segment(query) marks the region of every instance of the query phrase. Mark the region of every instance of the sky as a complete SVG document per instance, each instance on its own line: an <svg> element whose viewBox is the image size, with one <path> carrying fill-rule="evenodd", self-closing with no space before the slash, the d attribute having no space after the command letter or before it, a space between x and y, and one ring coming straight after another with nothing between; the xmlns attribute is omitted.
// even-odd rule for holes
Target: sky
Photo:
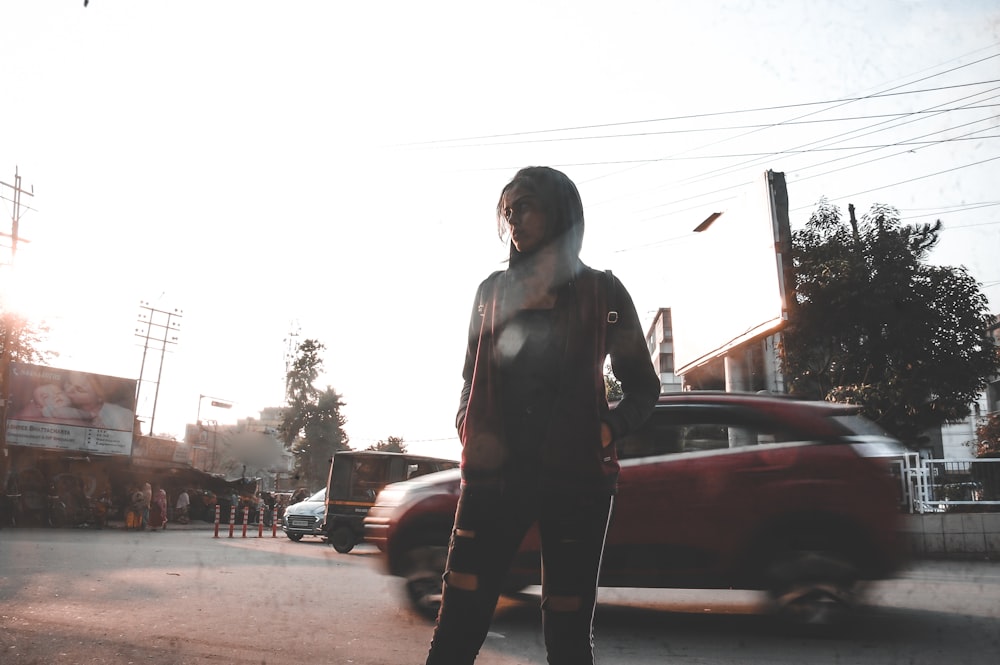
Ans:
<svg viewBox="0 0 1000 665"><path fill-rule="evenodd" d="M786 173L793 230L803 225L821 197L864 214L875 202L896 206L907 224L941 219L946 227L931 262L968 268L1000 311L1000 7L988 0L802 1L509 0L501 5L448 1L360 3L175 0L171 2L4 0L0 16L0 182L14 184L15 170L33 196L23 196L16 261L0 269L2 303L50 326L51 365L142 380L138 410L155 433L178 436L198 417L231 423L283 402L287 355L297 341L315 338L326 346L320 387L330 386L344 397L345 430L356 449L399 435L414 452L456 457L459 450L454 427L468 319L478 281L502 266L508 250L496 233L495 206L500 190L520 166L542 164L562 169L579 185L587 216L583 261L618 275L633 296L643 327L700 281L724 284L740 279L739 259L711 263L692 250L693 229L710 211L735 209L767 169ZM176 342L143 355L143 304L174 315ZM9 232L11 189L0 185L0 231ZM230 410L214 408L209 397L234 404Z"/></svg>

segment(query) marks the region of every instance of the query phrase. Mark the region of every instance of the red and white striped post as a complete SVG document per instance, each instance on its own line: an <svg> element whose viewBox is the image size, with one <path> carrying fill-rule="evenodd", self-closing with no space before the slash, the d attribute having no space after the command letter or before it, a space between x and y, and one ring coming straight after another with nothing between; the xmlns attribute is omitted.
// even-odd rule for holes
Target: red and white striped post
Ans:
<svg viewBox="0 0 1000 665"><path fill-rule="evenodd" d="M234 535L235 520L236 508L234 504L230 509L229 530L229 536L231 539Z"/></svg>
<svg viewBox="0 0 1000 665"><path fill-rule="evenodd" d="M245 538L247 537L247 531L249 515L249 510L248 506L244 506L243 510L242 531L242 537Z"/></svg>
<svg viewBox="0 0 1000 665"><path fill-rule="evenodd" d="M214 532L214 538L219 538L220 511L220 506L216 503L215 509Z"/></svg>
<svg viewBox="0 0 1000 665"><path fill-rule="evenodd" d="M276 501L272 511L271 517L272 521L272 538L276 537L278 522L278 506Z"/></svg>

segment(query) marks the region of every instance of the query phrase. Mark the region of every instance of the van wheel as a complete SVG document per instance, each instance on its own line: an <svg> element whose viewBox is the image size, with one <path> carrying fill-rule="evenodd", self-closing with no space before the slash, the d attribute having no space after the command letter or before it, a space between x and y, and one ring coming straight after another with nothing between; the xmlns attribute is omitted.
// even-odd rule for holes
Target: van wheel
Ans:
<svg viewBox="0 0 1000 665"><path fill-rule="evenodd" d="M287 537L291 540L297 542L302 540L303 536L302 534L292 533L287 533Z"/></svg>
<svg viewBox="0 0 1000 665"><path fill-rule="evenodd" d="M353 531L348 526L339 526L330 534L329 541L336 551L343 554L349 553L354 548L356 541Z"/></svg>

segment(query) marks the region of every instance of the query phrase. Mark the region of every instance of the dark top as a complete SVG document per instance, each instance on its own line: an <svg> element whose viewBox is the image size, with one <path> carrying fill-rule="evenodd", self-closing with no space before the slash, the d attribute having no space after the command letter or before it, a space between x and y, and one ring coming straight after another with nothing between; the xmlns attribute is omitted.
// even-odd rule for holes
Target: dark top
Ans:
<svg viewBox="0 0 1000 665"><path fill-rule="evenodd" d="M504 426L511 458L517 461L516 466L527 470L537 469L540 461L542 444L560 382L560 341L565 336L557 329L554 309L532 310L521 310L515 313L499 335L498 346L502 351L498 360L501 390L505 397L502 403Z"/></svg>
<svg viewBox="0 0 1000 665"><path fill-rule="evenodd" d="M510 308L506 298L507 274L497 271L480 285L470 322L463 386L456 422L463 446L462 465L464 483L516 482L525 468L553 491L586 492L614 491L619 470L615 445L601 445L601 422L607 424L616 440L640 426L652 412L660 387L631 297L616 277L578 264L567 282L559 288L553 310L525 311ZM609 355L613 372L621 383L624 396L612 409L606 398L603 368Z"/></svg>

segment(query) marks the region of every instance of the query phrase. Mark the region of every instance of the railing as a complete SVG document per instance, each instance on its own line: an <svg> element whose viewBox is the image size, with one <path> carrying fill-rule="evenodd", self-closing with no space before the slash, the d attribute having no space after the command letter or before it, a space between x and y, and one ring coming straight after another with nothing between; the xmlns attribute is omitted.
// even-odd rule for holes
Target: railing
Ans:
<svg viewBox="0 0 1000 665"><path fill-rule="evenodd" d="M899 479L903 508L912 513L963 511L1000 511L1000 458L922 459L915 453L910 453L891 463L894 475Z"/></svg>

